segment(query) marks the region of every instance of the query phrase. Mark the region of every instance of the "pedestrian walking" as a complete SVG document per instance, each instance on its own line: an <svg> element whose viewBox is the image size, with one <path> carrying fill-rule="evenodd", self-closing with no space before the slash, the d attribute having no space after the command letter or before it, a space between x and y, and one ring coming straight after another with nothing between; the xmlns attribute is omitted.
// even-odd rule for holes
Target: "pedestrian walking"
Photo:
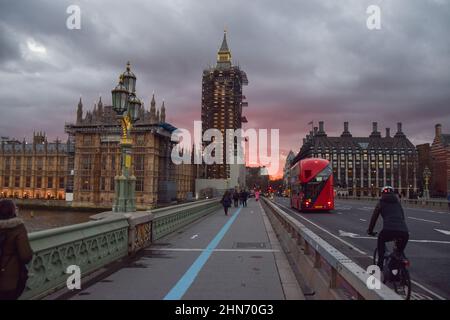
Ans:
<svg viewBox="0 0 450 320"><path fill-rule="evenodd" d="M228 191L226 191L223 196L220 202L221 202L222 205L224 209L225 215L228 215L228 210L231 206L232 201L230 192Z"/></svg>
<svg viewBox="0 0 450 320"><path fill-rule="evenodd" d="M255 192L255 200L258 201L259 201L260 193L259 189L258 191L257 189Z"/></svg>
<svg viewBox="0 0 450 320"><path fill-rule="evenodd" d="M239 192L236 190L234 190L233 195L234 207L238 207L239 205Z"/></svg>
<svg viewBox="0 0 450 320"><path fill-rule="evenodd" d="M10 200L0 200L0 300L17 300L23 292L28 278L28 272L26 266L32 259L32 251L30 246L26 229L22 220L17 215L18 211L14 202Z"/></svg>
<svg viewBox="0 0 450 320"><path fill-rule="evenodd" d="M248 193L246 189L243 189L240 194L240 199L243 206L243 207L247 207L247 203Z"/></svg>

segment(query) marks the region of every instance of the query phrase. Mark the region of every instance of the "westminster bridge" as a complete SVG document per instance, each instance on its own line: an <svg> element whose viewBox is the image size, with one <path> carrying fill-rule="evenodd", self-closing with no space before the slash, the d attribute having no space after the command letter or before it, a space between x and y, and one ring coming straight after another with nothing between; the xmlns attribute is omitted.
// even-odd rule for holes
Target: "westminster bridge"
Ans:
<svg viewBox="0 0 450 320"><path fill-rule="evenodd" d="M271 200L264 198L258 202L251 198L247 207L233 208L228 216L224 215L218 199L202 200L143 212L121 213L105 212L91 217L92 221L28 234L35 255L29 265L29 279L22 299L146 299L167 300L190 299L300 299L401 299L396 293L383 285L375 290L367 285L369 277L365 267L370 264L367 256L376 242L353 233L335 235L325 229L326 223L354 232L356 225L367 227L361 222L370 212L369 207L375 204L368 199L352 200L338 200L334 213L307 215L291 212L284 198ZM431 280L423 286L426 277L417 272L413 299L449 299L448 285L434 286ZM443 203L431 204L410 203L411 213L443 217L442 224L449 223ZM67 272L69 266L77 266L81 272L81 288L71 290L67 283L71 274ZM448 239L437 239L430 242L411 243L436 250L446 250ZM437 268L442 268L438 262L449 263L449 256L442 253L444 257L436 262Z"/></svg>

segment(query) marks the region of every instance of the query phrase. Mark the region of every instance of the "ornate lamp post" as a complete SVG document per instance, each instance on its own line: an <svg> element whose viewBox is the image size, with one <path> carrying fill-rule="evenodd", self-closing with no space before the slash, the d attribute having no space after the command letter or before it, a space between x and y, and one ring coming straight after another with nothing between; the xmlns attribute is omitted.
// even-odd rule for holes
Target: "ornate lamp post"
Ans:
<svg viewBox="0 0 450 320"><path fill-rule="evenodd" d="M136 177L131 172L132 156L131 158L132 148L132 139L130 133L132 128L132 124L138 119L139 110L141 103L135 93L136 77L130 70L130 64L128 61L126 71L120 76L119 83L112 91L112 97L113 109L116 113L121 125L122 133L120 141L121 161L121 171L120 175L115 177L115 201L113 207L113 212L136 212L135 189Z"/></svg>
<svg viewBox="0 0 450 320"><path fill-rule="evenodd" d="M425 182L424 195L423 193L424 198L428 200L430 196L429 193L429 182L431 175L431 170L430 170L427 165L424 169L423 174L423 175Z"/></svg>

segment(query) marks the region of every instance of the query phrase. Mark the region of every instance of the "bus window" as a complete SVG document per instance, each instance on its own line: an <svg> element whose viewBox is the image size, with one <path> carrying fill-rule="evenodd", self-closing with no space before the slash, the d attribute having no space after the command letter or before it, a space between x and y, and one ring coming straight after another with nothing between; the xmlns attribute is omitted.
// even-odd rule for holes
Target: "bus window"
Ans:
<svg viewBox="0 0 450 320"><path fill-rule="evenodd" d="M330 165L327 166L312 179L307 183L302 185L303 192L306 199L311 199L312 202L315 202L317 198L320 194L324 188L328 180L332 173L332 169ZM306 175L306 170L305 173Z"/></svg>

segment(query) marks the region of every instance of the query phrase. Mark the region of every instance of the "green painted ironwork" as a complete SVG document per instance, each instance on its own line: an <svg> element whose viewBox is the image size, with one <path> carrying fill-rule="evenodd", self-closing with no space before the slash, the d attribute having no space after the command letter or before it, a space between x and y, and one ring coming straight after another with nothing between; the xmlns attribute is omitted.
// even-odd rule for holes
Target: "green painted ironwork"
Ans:
<svg viewBox="0 0 450 320"><path fill-rule="evenodd" d="M28 266L29 270L29 277L26 289L20 299L26 299L39 298L48 294L55 290L65 287L68 276L66 272L68 266L73 265L79 266L83 276L127 255L128 251L128 222L126 217L118 217L116 218L84 223L32 233L28 236L34 253L33 259Z"/></svg>
<svg viewBox="0 0 450 320"><path fill-rule="evenodd" d="M119 215L114 213L100 220L36 232L29 234L30 243L34 253L32 261L28 265L29 277L25 291L20 299L38 299L46 296L59 289L66 287L66 282L69 276L66 272L68 266L73 265L80 266L82 277L103 267L110 263L125 257L145 247L154 241L189 224L198 219L217 210L220 206L218 199L211 199L166 207L146 212L133 213Z"/></svg>
<svg viewBox="0 0 450 320"><path fill-rule="evenodd" d="M153 211L154 215L152 229L152 239L153 241L161 238L179 229L196 220L217 210L221 206L217 200L207 200L200 203L195 203L191 205L185 205L181 207L176 206L167 212L157 210Z"/></svg>

